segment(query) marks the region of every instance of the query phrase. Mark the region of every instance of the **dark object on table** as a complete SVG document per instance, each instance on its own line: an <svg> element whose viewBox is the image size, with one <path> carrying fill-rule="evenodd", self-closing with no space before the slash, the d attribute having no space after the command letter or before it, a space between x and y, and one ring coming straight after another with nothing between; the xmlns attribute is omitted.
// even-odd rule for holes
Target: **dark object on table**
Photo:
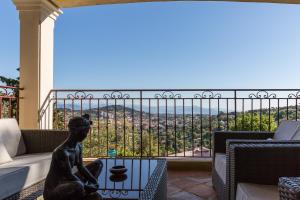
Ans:
<svg viewBox="0 0 300 200"><path fill-rule="evenodd" d="M49 172L45 182L44 197L45 200L85 200L89 199L98 200L103 199L97 192L99 186L98 181L98 176L99 176L103 166L102 161L98 159L86 166L83 165L82 156L82 148L81 143L87 136L90 130L91 121L90 120L89 115L86 114L82 117L75 117L70 120L68 125L69 129L69 137L59 146L55 149L52 155L52 160ZM78 172L74 173L72 169L77 166Z"/></svg>
<svg viewBox="0 0 300 200"><path fill-rule="evenodd" d="M126 180L127 179L127 175L125 174L117 175L115 174L110 176L110 180L113 182L122 182Z"/></svg>
<svg viewBox="0 0 300 200"><path fill-rule="evenodd" d="M115 175L121 175L125 173L126 171L127 173L127 168L126 170L125 166L121 165L115 165L117 166L113 166L110 170L111 173Z"/></svg>
<svg viewBox="0 0 300 200"><path fill-rule="evenodd" d="M300 177L281 177L279 180L278 187L279 185L279 191L280 199L283 200L300 200Z"/></svg>

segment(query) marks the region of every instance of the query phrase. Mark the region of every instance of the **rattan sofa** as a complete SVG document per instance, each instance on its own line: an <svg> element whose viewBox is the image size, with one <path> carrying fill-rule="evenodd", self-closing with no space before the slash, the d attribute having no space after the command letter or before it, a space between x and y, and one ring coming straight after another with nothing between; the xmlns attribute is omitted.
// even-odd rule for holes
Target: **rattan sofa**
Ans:
<svg viewBox="0 0 300 200"><path fill-rule="evenodd" d="M19 143L16 155L11 157L11 161L0 165L0 199L12 200L13 199L33 199L41 194L37 193L42 191L44 180L49 170L52 151L63 141L67 138L68 132L64 131L46 130L17 130L15 127L10 130L10 133L16 131L22 134L18 142ZM6 140L5 145L10 148L13 146L9 143L15 142L4 133L8 129L3 127L3 119L0 124L0 140ZM10 121L9 123L13 124L16 122Z"/></svg>
<svg viewBox="0 0 300 200"><path fill-rule="evenodd" d="M300 122L299 126L295 132L287 133L287 130L283 128L281 133L267 132L231 131L218 131L214 133L213 138L214 147L213 150L213 169L212 173L213 185L220 200L261 199L265 200L270 199L274 200L279 199L278 187L277 186L279 177L288 176L300 176L300 141L294 140L296 134L300 134ZM246 195L252 195L251 199ZM271 141L266 139L272 138Z"/></svg>

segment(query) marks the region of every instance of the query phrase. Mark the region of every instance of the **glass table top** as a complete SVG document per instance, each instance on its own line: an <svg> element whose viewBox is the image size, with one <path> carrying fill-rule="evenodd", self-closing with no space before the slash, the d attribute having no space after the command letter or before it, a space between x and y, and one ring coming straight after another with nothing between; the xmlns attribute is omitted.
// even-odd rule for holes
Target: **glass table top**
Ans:
<svg viewBox="0 0 300 200"><path fill-rule="evenodd" d="M99 183L99 188L98 193L105 199L127 199L125 200L134 199L139 199L141 193L145 188L153 172L158 164L158 160L152 159L129 159L131 158L119 159L120 158L115 159L101 159L103 164L103 168L101 173L98 179ZM111 168L117 165L123 165L128 169L124 176L118 177L119 180L116 182L110 171Z"/></svg>

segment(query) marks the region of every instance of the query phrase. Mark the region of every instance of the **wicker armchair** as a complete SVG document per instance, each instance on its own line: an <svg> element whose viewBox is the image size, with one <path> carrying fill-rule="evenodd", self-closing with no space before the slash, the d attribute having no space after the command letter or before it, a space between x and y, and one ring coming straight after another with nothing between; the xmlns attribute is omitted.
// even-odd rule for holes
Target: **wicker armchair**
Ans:
<svg viewBox="0 0 300 200"><path fill-rule="evenodd" d="M279 177L286 176L296 176L300 175L300 141L276 140L269 141L268 138L273 138L274 134L273 132L231 132L215 132L213 139L214 144L213 155L213 184L217 192L219 199L224 200L231 200L238 199L237 195L238 183L245 183L277 186ZM219 168L220 162L220 156L223 156L221 160L223 160L223 167ZM226 174L220 175L220 171L222 171ZM277 199L280 197L277 193Z"/></svg>

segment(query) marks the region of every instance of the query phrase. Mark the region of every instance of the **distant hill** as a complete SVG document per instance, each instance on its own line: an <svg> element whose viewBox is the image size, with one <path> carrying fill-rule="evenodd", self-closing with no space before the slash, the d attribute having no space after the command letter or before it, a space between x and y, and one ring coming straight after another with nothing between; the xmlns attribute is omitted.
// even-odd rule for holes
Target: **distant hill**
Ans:
<svg viewBox="0 0 300 200"><path fill-rule="evenodd" d="M186 114L191 114L193 109L194 110L194 114L199 114L200 112L200 108L201 107L197 106L186 106L184 108L180 105L176 107L176 114L183 114L183 112ZM94 105L88 106L90 105L84 104L83 103L82 108L83 112L87 112L91 111L94 112L98 112L98 106ZM167 109L167 113L170 114L174 114L174 106L167 106L169 107L164 106L160 106L159 109L159 113L164 114L166 113L166 107ZM113 112L115 108L115 105L111 105L107 106L103 104L99 105L99 111L104 111L105 113L108 108L109 112ZM81 108L80 104L75 104L73 105L74 111L79 111L82 109ZM151 108L150 106L150 113L157 113L158 109L156 106L152 106ZM213 108L212 107L210 111L211 115L217 115L218 113L217 109ZM209 108L202 108L202 114L206 115L209 114ZM149 113L149 107L144 105L143 105L142 109L144 113ZM140 110L140 106L135 104L133 108L134 112L139 112ZM125 108L121 105L116 105L116 107L117 111L121 111L121 113L124 109ZM132 107L126 106L125 107L126 112L132 112ZM71 110L72 108L72 104L66 104L66 110ZM58 109L63 109L65 105L61 104L58 104Z"/></svg>

